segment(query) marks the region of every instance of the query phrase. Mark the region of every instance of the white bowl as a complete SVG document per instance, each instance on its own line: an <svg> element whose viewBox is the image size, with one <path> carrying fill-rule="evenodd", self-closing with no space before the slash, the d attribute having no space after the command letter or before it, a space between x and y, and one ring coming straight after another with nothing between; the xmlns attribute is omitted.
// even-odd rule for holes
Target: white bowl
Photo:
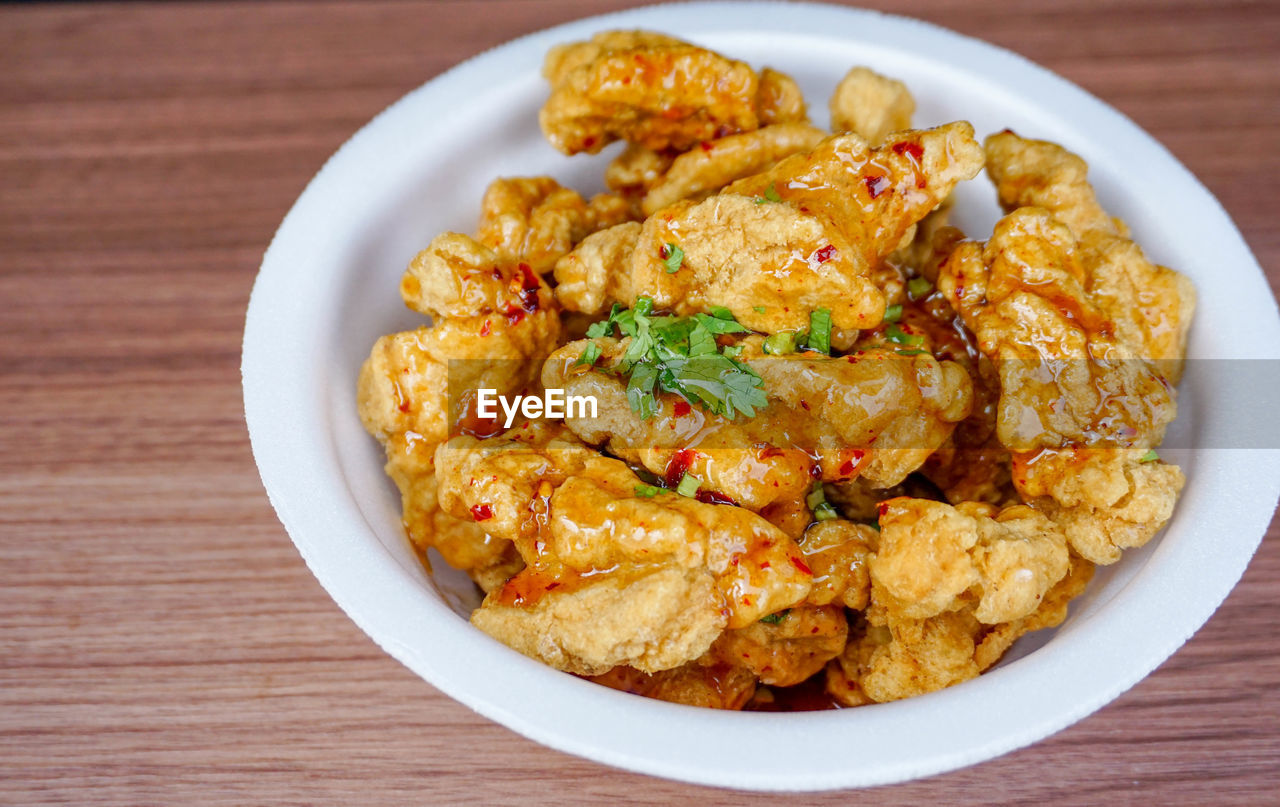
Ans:
<svg viewBox="0 0 1280 807"><path fill-rule="evenodd" d="M673 33L758 65L768 64L791 73L805 90L816 123L825 124L825 102L840 75L858 63L906 80L919 101L919 126L966 118L983 134L1006 127L1056 141L1085 156L1105 207L1126 220L1151 257L1190 274L1201 296L1189 355L1213 360L1280 358L1280 317L1255 259L1218 203L1164 148L1119 113L1055 75L1001 49L913 20L827 6L761 3L701 3L647 8L583 20L524 37L466 62L414 91L367 124L323 167L288 214L266 254L248 309L243 356L245 407L254 453L272 504L315 576L353 620L390 654L456 700L526 736L556 748L623 768L697 783L769 790L812 790L895 782L978 762L1038 740L1094 711L1149 673L1204 623L1239 578L1267 526L1280 489L1280 450L1246 448L1244 424L1256 421L1258 394L1230 361L1194 361L1181 390L1181 413L1163 455L1184 465L1189 483L1165 535L1100 573L1060 629L1025 638L1000 667L975 680L919 698L851 710L787 714L714 712L644 699L596 686L522 657L471 627L464 616L476 599L467 578L438 563L434 580L419 567L402 533L396 491L383 476L381 451L361 429L354 406L357 368L378 336L419 322L398 300L397 281L411 257L441 230L472 231L484 185L497 175L549 174L582 191L597 191L607 155L566 159L551 149L538 132L535 115L547 92L538 70L549 46L611 28L645 27ZM981 177L960 189L960 223L972 236L985 237L997 215L993 191Z"/></svg>

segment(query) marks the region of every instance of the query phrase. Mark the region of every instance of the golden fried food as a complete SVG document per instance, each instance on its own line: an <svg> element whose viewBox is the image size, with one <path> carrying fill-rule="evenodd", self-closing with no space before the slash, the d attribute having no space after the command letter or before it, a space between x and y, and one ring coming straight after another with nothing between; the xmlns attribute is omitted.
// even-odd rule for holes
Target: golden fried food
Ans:
<svg viewBox="0 0 1280 807"><path fill-rule="evenodd" d="M803 119L804 105L793 82L775 71L763 79L750 66L672 37L636 31L599 33L589 41L557 46L548 54L543 71L553 90L538 116L543 132L551 143L563 153L596 152L617 138L656 151L672 148L684 151L702 141L737 132L752 131L764 123L780 123Z"/></svg>
<svg viewBox="0 0 1280 807"><path fill-rule="evenodd" d="M980 347L999 367L1001 394L996 428L1001 444L1015 452L1013 482L1024 499L1062 523L1074 550L1095 563L1115 563L1123 549L1143 545L1166 523L1184 480L1178 468L1160 463L1153 450L1177 412L1172 384L1132 346L1120 339L1114 325L1089 293L1090 279L1071 229L1041 208L1020 208L999 221L988 244L960 243L942 266L938 285L975 334Z"/></svg>
<svg viewBox="0 0 1280 807"><path fill-rule="evenodd" d="M839 83L829 102L832 130L836 132L853 132L875 146L880 144L893 132L909 129L915 109L915 101L907 87L900 81L879 74L867 67L860 66L852 68Z"/></svg>
<svg viewBox="0 0 1280 807"><path fill-rule="evenodd" d="M799 684L823 669L828 662L842 652L847 642L848 624L841 606L801 605L778 613L766 620L756 622L744 628L725 631L712 647L711 655L725 663L747 669L763 684L786 687Z"/></svg>
<svg viewBox="0 0 1280 807"><path fill-rule="evenodd" d="M712 305L726 307L745 327L767 333L804 328L810 310L828 309L837 329L868 328L881 322L886 296L872 281L876 267L900 244L910 228L945 199L955 185L980 171L983 155L967 122L901 134L880 149L870 149L855 135L833 136L810 151L789 156L762 173L736 181L717 195L700 202L680 201L651 215L643 225L627 261L612 263L612 271L589 273L590 259L577 260L572 252L557 266L557 279L574 283L575 294L560 297L569 310L602 311L602 302L611 298L629 306L640 296L650 297L657 307L682 315L707 310Z"/></svg>
<svg viewBox="0 0 1280 807"><path fill-rule="evenodd" d="M953 425L969 412L969 377L955 364L938 362L931 356L898 357L891 351L873 351L842 358L797 354L773 357L763 353L759 336L742 341L740 359L763 379L769 401L754 418L739 420L697 410L676 396L658 398L654 415L643 419L629 406L627 385L613 374L586 371L576 362L586 349L585 342L569 343L549 358L543 368L542 385L566 389L568 395L589 395L598 402L595 416L565 417L565 424L589 445L606 445L613 454L677 483L684 472L694 475L713 491L748 509L759 510L779 500L803 498L813 480L836 481L863 475L882 487L898 483L947 438ZM603 338L591 342L599 351L598 366L610 367L626 352L630 342Z"/></svg>
<svg viewBox="0 0 1280 807"><path fill-rule="evenodd" d="M1086 178L1087 166L1082 159L1054 143L1023 138L1007 131L990 136L985 143L988 170L996 186L1001 203L1009 212L1019 207L1039 207L1047 210L1075 233L1091 299L1113 324L1117 339L1130 347L1137 356L1153 363L1174 385L1180 379L1188 332L1195 305L1195 291L1187 277L1169 268L1152 264L1126 234L1125 228L1103 210Z"/></svg>
<svg viewBox="0 0 1280 807"><path fill-rule="evenodd" d="M378 339L357 380L358 415L387 453L386 472L400 492L405 533L425 564L435 557L468 573L484 595L471 624L521 654L620 691L706 708L776 710L861 705L918 696L967 681L996 665L1021 636L1061 624L1095 568L1150 540L1171 517L1185 478L1155 453L1172 418L1195 294L1185 277L1151 262L1099 202L1082 159L1057 145L1001 131L980 145L967 121L913 131L914 99L906 85L861 66L847 72L830 99L833 136L811 127L797 82L658 32L613 31L551 49L543 68L552 90L538 118L550 145L569 155L622 141L602 177L609 190L588 199L549 176L497 178L486 190L475 237L445 232L413 259L400 282L402 299L432 322ZM969 238L949 221L972 194L952 192L985 166L1005 212L988 238Z"/></svg>
<svg viewBox="0 0 1280 807"><path fill-rule="evenodd" d="M826 135L820 130L806 123L783 123L702 143L699 147L677 156L660 178L650 185L642 204L643 214L650 215L665 207L684 200L698 201L720 190L735 180L750 176L771 167L781 159L814 148Z"/></svg>
<svg viewBox="0 0 1280 807"><path fill-rule="evenodd" d="M840 519L814 522L805 532L798 543L813 574L813 583L807 602L814 605L841 604L855 611L863 610L869 605L871 581L868 563L880 544L878 533L873 527Z"/></svg>
<svg viewBox="0 0 1280 807"><path fill-rule="evenodd" d="M528 177L524 178L501 178L490 184L483 198L481 216L477 231L477 240L509 263L525 263L539 274L546 272L559 259L590 233L627 221L631 216L630 206L622 197L610 194L599 194L588 202L575 191L562 187L551 177Z"/></svg>
<svg viewBox="0 0 1280 807"><path fill-rule="evenodd" d="M528 566L499 590L491 593L472 617L473 623L516 649L559 668L585 674L598 674L623 664L649 673L674 667L699 657L725 628L744 628L760 617L796 605L808 594L811 576L792 540L765 520L745 509L704 503L672 494L645 497L638 492L642 481L623 463L557 437L544 446L500 438L481 440L460 435L436 452L442 508L456 517L472 517L494 535L513 541Z"/></svg>
<svg viewBox="0 0 1280 807"><path fill-rule="evenodd" d="M1049 518L1021 504L998 512L992 506L969 502L955 506L926 500L903 498L886 501L880 506L878 550L869 562L873 599L894 619L924 619L972 605L976 620L988 625L1025 617L1036 609L1046 592L1066 574L1069 562L1066 539Z"/></svg>
<svg viewBox="0 0 1280 807"><path fill-rule="evenodd" d="M756 690L757 676L745 667L714 661L709 654L703 658L672 669L649 674L629 667L622 666L596 676L590 676L589 680L617 690L665 701L687 705L729 710L739 710L749 701Z"/></svg>

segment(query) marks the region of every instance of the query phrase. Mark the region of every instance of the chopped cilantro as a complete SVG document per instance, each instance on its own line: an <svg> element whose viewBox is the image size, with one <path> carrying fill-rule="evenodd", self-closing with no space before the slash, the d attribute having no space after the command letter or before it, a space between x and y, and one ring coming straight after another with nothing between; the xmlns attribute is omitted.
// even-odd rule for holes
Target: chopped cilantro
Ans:
<svg viewBox="0 0 1280 807"><path fill-rule="evenodd" d="M766 307L761 305L756 305L758 306L753 306L753 312L760 314L764 314L766 311Z"/></svg>
<svg viewBox="0 0 1280 807"><path fill-rule="evenodd" d="M932 283L927 279L923 277L916 277L908 281L907 286L908 293L913 300L922 298L928 295L931 291L933 287Z"/></svg>
<svg viewBox="0 0 1280 807"><path fill-rule="evenodd" d="M1158 461L1161 459L1155 449L1149 449L1139 460L1140 463L1148 463Z"/></svg>
<svg viewBox="0 0 1280 807"><path fill-rule="evenodd" d="M592 366L599 358L601 354L601 350L595 342L588 342L583 352L575 362L573 366L585 365Z"/></svg>
<svg viewBox="0 0 1280 807"><path fill-rule="evenodd" d="M683 496L692 498L697 495L700 485L700 480L691 474L686 473L681 479L676 488L676 493Z"/></svg>
<svg viewBox="0 0 1280 807"><path fill-rule="evenodd" d="M905 333L897 324L891 324L886 330L886 338L891 342L902 345L913 346L920 346L924 341L923 336Z"/></svg>
<svg viewBox="0 0 1280 807"><path fill-rule="evenodd" d="M922 349L899 349L894 352L901 356L913 356L925 354L930 352Z"/></svg>
<svg viewBox="0 0 1280 807"><path fill-rule="evenodd" d="M662 255L667 274L674 274L680 269L685 255L682 249L674 243L668 242L665 246Z"/></svg>
<svg viewBox="0 0 1280 807"><path fill-rule="evenodd" d="M640 296L632 309L623 309L615 305L607 320L591 325L587 335L598 338L617 332L631 341L612 367L595 367L597 371L629 376L627 395L631 408L646 420L657 411L656 395L661 392L678 394L690 403L697 403L710 412L733 418L740 412L749 417L768 403L760 376L746 364L739 361L740 349L720 348L716 335L748 332L726 308L714 307L711 314L696 314L692 317L652 316L653 300Z"/></svg>
<svg viewBox="0 0 1280 807"><path fill-rule="evenodd" d="M778 624L789 615L791 609L788 609L761 617L758 621L762 623L774 625Z"/></svg>
<svg viewBox="0 0 1280 807"><path fill-rule="evenodd" d="M635 495L642 498L652 498L660 493L666 492L665 489L653 485L645 484L640 484L635 486L634 491Z"/></svg>
<svg viewBox="0 0 1280 807"><path fill-rule="evenodd" d="M830 353L830 340L832 327L831 312L827 309L819 309L810 313L810 319L809 336L807 342L809 348L826 354Z"/></svg>
<svg viewBox="0 0 1280 807"><path fill-rule="evenodd" d="M783 355L796 352L797 348L797 333L789 331L784 331L767 336L762 345L764 353L772 355Z"/></svg>
<svg viewBox="0 0 1280 807"><path fill-rule="evenodd" d="M901 317L903 308L901 304L888 306L885 310L883 317L883 322L894 323L899 321Z"/></svg>

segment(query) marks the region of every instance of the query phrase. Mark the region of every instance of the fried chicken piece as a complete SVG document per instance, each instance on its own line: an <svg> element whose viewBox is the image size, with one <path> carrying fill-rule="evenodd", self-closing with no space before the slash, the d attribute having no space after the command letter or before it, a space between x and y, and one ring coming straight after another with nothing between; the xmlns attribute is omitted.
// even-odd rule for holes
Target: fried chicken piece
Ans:
<svg viewBox="0 0 1280 807"><path fill-rule="evenodd" d="M946 439L954 423L969 412L969 379L960 367L923 355L903 359L890 351L870 351L851 357L826 357L812 352L770 357L762 352L760 336L744 338L739 359L759 375L770 404L751 418L731 419L695 408L673 394L658 394L656 414L645 420L629 407L625 378L577 364L587 342L567 343L543 364L543 385L564 389L567 396L593 396L598 404L595 418L580 414L566 418L566 425L588 444L607 445L610 452L666 478L673 487L685 473L694 474L707 490L718 492L749 509L760 510L775 502L803 498L814 477L830 481L864 475L883 486L896 484ZM609 367L620 358L629 342L603 338L592 341L602 352L596 366Z"/></svg>
<svg viewBox="0 0 1280 807"><path fill-rule="evenodd" d="M1111 322L1092 301L1071 231L1040 208L1022 208L1000 219L986 247L974 242L960 243L944 263L938 286L977 338L979 349L997 364L1002 384L997 429L1002 444L1018 452L1069 445L1156 445L1177 411L1169 383L1116 336Z"/></svg>
<svg viewBox="0 0 1280 807"><path fill-rule="evenodd" d="M769 121L793 120L796 112L793 85L773 74L762 87L761 78L749 65L668 36L640 31L615 31L598 34L588 41L555 46L547 55L543 72L551 86L551 95L538 114L541 127L549 142L563 153L596 152L617 138L657 151L671 148L683 151L704 140L759 128L762 117Z"/></svg>
<svg viewBox="0 0 1280 807"><path fill-rule="evenodd" d="M1034 631L1059 626L1067 616L1069 602L1083 593L1094 572L1094 564L1071 552L1069 569L1066 575L1047 592L1039 606L1028 616L997 625L984 632L975 650L975 660L980 670L984 672L996 664L1017 638Z"/></svg>
<svg viewBox="0 0 1280 807"><path fill-rule="evenodd" d="M868 328L881 321L886 300L872 279L884 257L897 247L910 227L948 195L955 184L981 170L981 152L966 122L929 130L904 133L882 149L870 150L854 134L829 138L809 152L790 156L763 173L734 182L726 191L700 202L681 201L654 214L644 223L627 263L594 274L577 269L573 252L562 261L564 278L594 284L561 298L566 307L575 308L577 298L602 310L610 297L629 306L641 295L652 298L657 308L684 315L723 305L746 327L768 333L805 328L812 310L827 308L837 329ZM672 272L673 246L680 249L680 261Z"/></svg>
<svg viewBox="0 0 1280 807"><path fill-rule="evenodd" d="M488 534L474 521L455 518L440 511L437 500L437 484L433 462L426 468L421 467L420 453L407 446L399 451L389 445L386 471L397 485L402 495L403 525L410 541L422 554L434 547L449 566L467 572L485 593L496 589L525 567L525 563L511 542Z"/></svg>
<svg viewBox="0 0 1280 807"><path fill-rule="evenodd" d="M532 444L495 437L483 441L461 435L436 451L442 508L454 516L475 518L491 534L513 541L529 566L489 596L471 618L474 624L515 649L563 670L591 676L624 664L648 673L671 668L700 657L724 629L745 627L765 615L799 604L809 592L810 576L793 541L756 514L738 507L709 504L673 494L645 496L639 479L622 462L601 455L562 435Z"/></svg>
<svg viewBox="0 0 1280 807"><path fill-rule="evenodd" d="M879 538L875 528L841 519L835 519L813 523L798 542L806 563L813 573L813 587L806 602L815 605L839 604L854 610L863 610L869 605L871 582L868 562L878 544Z"/></svg>
<svg viewBox="0 0 1280 807"><path fill-rule="evenodd" d="M838 605L801 605L784 611L740 629L726 631L712 646L710 655L726 663L743 667L752 672L763 684L775 686L791 686L800 683L823 669L827 662L843 652L847 640L848 624L842 607Z"/></svg>
<svg viewBox="0 0 1280 807"><path fill-rule="evenodd" d="M1075 551L1094 563L1109 564L1119 560L1124 549L1143 546L1170 518L1186 479L1178 467L1152 458L1152 454L1141 449L1127 449L1070 447L1062 449L1047 449L1031 454L1015 454L1014 479L1025 500L1044 512L1062 528Z"/></svg>
<svg viewBox="0 0 1280 807"><path fill-rule="evenodd" d="M720 190L731 182L767 169L780 160L793 154L813 149L826 135L820 130L806 123L784 123L704 142L701 146L676 157L662 177L652 185L643 201L642 210L647 216L681 200L698 201Z"/></svg>
<svg viewBox="0 0 1280 807"><path fill-rule="evenodd" d="M851 69L839 83L829 103L833 132L853 132L874 146L883 142L890 133L910 128L912 116L915 111L915 102L905 83L879 74L867 67L859 66Z"/></svg>
<svg viewBox="0 0 1280 807"><path fill-rule="evenodd" d="M740 711L756 691L757 680L755 674L745 667L716 661L709 654L703 658L672 669L648 674L630 667L621 666L588 679L610 688L660 700L692 706Z"/></svg>
<svg viewBox="0 0 1280 807"><path fill-rule="evenodd" d="M562 187L552 177L499 178L489 185L482 200L482 209L476 239L510 263L526 262L535 272L543 273L585 236L596 229L586 202L576 191Z"/></svg>
<svg viewBox="0 0 1280 807"><path fill-rule="evenodd" d="M952 505L925 500L902 498L887 501L880 506L879 547L869 561L873 599L886 609L890 620L925 619L972 603L976 620L984 624L995 624L1025 617L1036 609L1046 592L1068 572L1067 542L1062 533L1046 516L1021 504L998 512L992 506L975 503Z"/></svg>
<svg viewBox="0 0 1280 807"><path fill-rule="evenodd" d="M1142 462L1147 450L1156 446L1177 411L1172 388L1158 370L1117 337L1115 326L1094 302L1071 230L1039 208L1021 208L1001 219L987 245L959 243L941 267L939 287L977 337L980 349L996 363L1002 380L996 431L1002 444L1014 451L1014 484L1024 499L1062 524L1074 550L1095 563L1114 563L1122 549L1144 544L1167 522L1184 478L1176 467ZM1076 482L1091 479L1087 489Z"/></svg>
<svg viewBox="0 0 1280 807"><path fill-rule="evenodd" d="M628 222L600 231L589 236L574 250L556 262L554 272L557 283L555 293L560 304L570 311L596 315L606 312L614 300L632 298L631 277L627 268L643 227L639 222Z"/></svg>
<svg viewBox="0 0 1280 807"><path fill-rule="evenodd" d="M765 66L760 72L756 101L756 107L761 128L778 124L803 123L808 121L806 102L800 89L792 77L782 72Z"/></svg>
<svg viewBox="0 0 1280 807"><path fill-rule="evenodd" d="M624 196L633 196L642 197L661 180L680 152L672 150L659 152L629 143L623 151L607 165L604 176L605 185L610 189Z"/></svg>
<svg viewBox="0 0 1280 807"><path fill-rule="evenodd" d="M1046 209L1057 219L1068 226L1078 239L1091 231L1120 234L1116 222L1103 210L1087 177L1088 166L1084 160L1055 143L1023 138L1008 130L988 136L984 143L987 159L987 171L996 187L1000 204L1008 213L1020 207L1036 207Z"/></svg>
<svg viewBox="0 0 1280 807"><path fill-rule="evenodd" d="M1195 291L1189 279L1176 271L1150 262L1117 221L1105 213L1087 179L1087 166L1083 159L1054 143L1022 138L1007 130L989 137L985 143L988 171L996 185L1001 204L1009 211L1024 206L1042 207L1071 229L1078 239L1080 258L1086 274L1086 289L1092 301L1113 324L1117 339L1126 344L1141 358L1153 363L1174 385L1180 380L1188 333L1195 306Z"/></svg>
<svg viewBox="0 0 1280 807"><path fill-rule="evenodd" d="M969 608L942 613L926 619L887 619L873 610L852 634L844 652L826 668L826 691L847 707L896 700L936 691L973 678L995 665L1017 639L1029 632L1060 625L1067 615L1068 602L1083 592L1093 572L1093 564L1072 553L1067 573L1047 591L1039 605L1027 616L994 625L984 625Z"/></svg>
<svg viewBox="0 0 1280 807"><path fill-rule="evenodd" d="M405 532L420 552L435 546L450 564L469 573L485 590L493 589L524 564L505 542L468 522L456 523L436 506L435 448L470 416L468 396L447 396L451 383L458 389L494 388L509 395L537 381L538 362L559 340L560 320L549 288L534 274L505 261L467 236L445 233L414 259L401 282L402 293L409 307L438 318L433 326L380 337L361 369L357 385L357 409L366 430L382 444L388 456L386 470L401 492Z"/></svg>
<svg viewBox="0 0 1280 807"><path fill-rule="evenodd" d="M827 667L827 691L845 706L856 706L874 702L888 702L933 692L977 677L980 671L975 659L976 647L974 639L980 629L980 623L967 611L942 613L930 619L906 620L886 625L865 625L858 636L851 638L844 652Z"/></svg>

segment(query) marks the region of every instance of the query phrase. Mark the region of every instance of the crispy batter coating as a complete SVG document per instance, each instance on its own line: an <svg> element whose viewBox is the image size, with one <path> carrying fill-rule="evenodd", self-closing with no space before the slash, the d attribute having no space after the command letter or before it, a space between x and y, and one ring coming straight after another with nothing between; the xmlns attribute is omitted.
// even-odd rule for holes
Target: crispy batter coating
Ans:
<svg viewBox="0 0 1280 807"><path fill-rule="evenodd" d="M997 512L991 506L968 502L955 506L933 501L899 498L881 504L879 547L869 563L875 601L887 610L890 620L928 618L972 603L976 620L988 625L1025 617L1037 608L1047 591L1068 572L1067 540L1053 522L1032 508L1019 505Z"/></svg>
<svg viewBox="0 0 1280 807"><path fill-rule="evenodd" d="M642 197L661 180L679 154L673 150L658 152L633 144L628 144L623 151L607 165L604 176L605 185L612 190L624 196Z"/></svg>
<svg viewBox="0 0 1280 807"><path fill-rule="evenodd" d="M569 311L597 315L606 312L614 299L626 299L634 296L631 290L631 274L626 270L643 226L636 221L614 226L588 236L577 248L556 262L554 272L557 283L555 293L560 304Z"/></svg>
<svg viewBox="0 0 1280 807"><path fill-rule="evenodd" d="M711 653L702 658L675 668L650 674L628 667L617 667L590 680L611 688L643 696L680 704L728 710L740 710L749 701L756 690L757 679L755 674L746 667L715 661Z"/></svg>
<svg viewBox="0 0 1280 807"><path fill-rule="evenodd" d="M832 130L836 132L852 132L874 145L881 144L890 133L910 128L912 116L915 111L915 102L905 83L879 74L867 67L859 66L851 69L839 83L829 102Z"/></svg>
<svg viewBox="0 0 1280 807"><path fill-rule="evenodd" d="M550 143L564 153L595 152L618 138L656 151L671 148L682 150L722 135L759 128L763 101L768 118L785 117L785 111L777 105L787 93L779 82L771 79L770 89L760 98L760 78L749 65L664 35L637 31L600 33L587 42L555 46L547 56L543 72L551 86L551 94L538 116L543 131Z"/></svg>
<svg viewBox="0 0 1280 807"><path fill-rule="evenodd" d="M839 701L848 706L897 700L936 691L976 677L980 671L975 659L976 645L974 640L980 629L980 624L968 611L942 613L930 619L906 620L888 625L865 625L859 635L851 638L845 650L827 669L827 691Z"/></svg>
<svg viewBox="0 0 1280 807"><path fill-rule="evenodd" d="M1074 550L1094 563L1109 564L1118 561L1123 549L1143 546L1171 517L1186 478L1177 466L1150 459L1146 451L1139 449L1093 449L1074 447L1060 450L1048 449L1032 454L1015 455L1014 479L1023 498L1053 518L1064 531Z"/></svg>
<svg viewBox="0 0 1280 807"><path fill-rule="evenodd" d="M643 201L642 210L647 216L681 200L698 201L720 190L732 182L767 169L780 160L793 154L813 149L827 135L805 122L778 124L705 142L701 146L676 157L662 177L651 186Z"/></svg>
<svg viewBox="0 0 1280 807"><path fill-rule="evenodd" d="M499 178L490 184L482 200L482 210L476 239L506 260L514 263L525 262L536 272L543 272L595 228L586 202L577 192L560 186L553 178L543 177Z"/></svg>
<svg viewBox="0 0 1280 807"><path fill-rule="evenodd" d="M1118 561L1121 549L1144 544L1166 523L1184 479L1174 466L1143 462L1147 450L1157 445L1177 410L1171 386L1158 370L1117 337L1114 325L1094 302L1071 230L1040 208L1022 208L1001 219L987 245L960 243L940 270L939 287L975 333L982 351L997 363L1001 380L997 433L1002 444L1015 451L1013 482L1024 499L1051 515L1063 526L1074 550L1097 564Z"/></svg>
<svg viewBox="0 0 1280 807"><path fill-rule="evenodd" d="M1131 446L1157 444L1177 410L1169 382L1116 337L1112 324L1091 300L1071 231L1040 208L1021 208L1000 220L985 247L972 241L959 244L943 265L938 286L977 337L979 348L997 364L1002 384L997 429L1001 442L1012 450L1023 451L1074 444Z"/></svg>
<svg viewBox="0 0 1280 807"><path fill-rule="evenodd" d="M566 425L590 445L606 444L612 453L677 483L673 468L695 475L708 488L752 510L805 496L814 478L834 481L862 474L882 486L894 485L919 465L969 411L969 379L961 368L924 354L904 359L889 351L870 351L850 357L828 357L810 353L767 357L760 348L761 338L753 336L742 341L740 359L761 376L770 404L753 417L733 420L695 408L671 394L659 395L657 412L646 421L629 407L625 379L577 364L587 341L569 343L553 354L543 366L543 385L564 389L567 395L593 396L598 404L595 418L579 413L566 419ZM593 340L603 356L597 366L608 367L622 354L629 342L605 338Z"/></svg>
<svg viewBox="0 0 1280 807"><path fill-rule="evenodd" d="M804 123L808 121L806 102L799 87L791 76L769 67L764 67L760 72L756 103L760 126L765 127L779 124Z"/></svg>
<svg viewBox="0 0 1280 807"><path fill-rule="evenodd" d="M854 610L863 610L869 605L871 584L868 562L879 543L879 535L873 527L840 519L815 522L807 529L799 543L806 562L813 572L813 587L806 602L815 605L840 604Z"/></svg>
<svg viewBox="0 0 1280 807"><path fill-rule="evenodd" d="M790 156L764 172L735 182L719 194L699 202L680 201L654 214L644 223L627 262L613 272L573 269L579 263L591 266L601 249L579 262L572 253L562 260L564 278L583 283L561 299L570 310L581 304L601 311L609 297L630 306L639 295L650 296L657 307L682 315L704 310L713 305L726 306L748 328L767 333L805 328L810 310L829 309L836 329L868 328L881 321L886 299L873 280L883 258L895 249L912 226L946 197L957 182L972 177L981 168L982 156L968 123L958 123L932 130L905 132L881 149L871 150L854 134L828 138L811 151ZM671 244L682 250L678 269L670 271Z"/></svg>
<svg viewBox="0 0 1280 807"><path fill-rule="evenodd" d="M849 627L840 605L803 605L788 609L773 616L769 622L757 622L740 629L726 631L712 646L711 655L727 664L742 666L751 671L763 685L792 686L800 683L823 669L826 663L844 651Z"/></svg>
<svg viewBox="0 0 1280 807"><path fill-rule="evenodd" d="M742 508L708 504L673 494L646 497L639 492L640 480L622 463L560 436L539 444L508 438L474 439L462 435L436 450L441 504L452 516L477 518L491 534L514 541L529 567L487 598L471 619L476 625L515 649L565 670L593 676L623 664L647 672L669 669L701 656L724 629L745 627L764 615L796 605L809 593L810 576L793 541L762 518Z"/></svg>
<svg viewBox="0 0 1280 807"><path fill-rule="evenodd" d="M1171 382L1176 384L1181 376L1188 332L1195 305L1195 290L1187 278L1174 270L1152 263L1100 205L1087 178L1087 166L1081 158L1054 143L1023 138L1007 130L989 137L985 143L988 171L996 185L1001 203L1009 211L1025 206L1043 207L1072 230L1078 239L1090 297L1113 324L1118 339L1128 345L1139 357L1152 361Z"/></svg>
<svg viewBox="0 0 1280 807"><path fill-rule="evenodd" d="M467 572L486 590L494 588L524 565L509 544L468 522L456 522L437 507L433 457L436 447L469 416L466 396L450 399L447 393L451 382L461 389L492 387L510 395L536 381L537 361L558 343L561 323L549 288L536 275L511 264L465 235L443 234L414 259L401 282L402 294L410 308L439 317L435 325L380 337L362 367L357 384L357 410L366 429L383 445L388 457L386 470L400 490L406 534L421 552L433 546L454 566Z"/></svg>

